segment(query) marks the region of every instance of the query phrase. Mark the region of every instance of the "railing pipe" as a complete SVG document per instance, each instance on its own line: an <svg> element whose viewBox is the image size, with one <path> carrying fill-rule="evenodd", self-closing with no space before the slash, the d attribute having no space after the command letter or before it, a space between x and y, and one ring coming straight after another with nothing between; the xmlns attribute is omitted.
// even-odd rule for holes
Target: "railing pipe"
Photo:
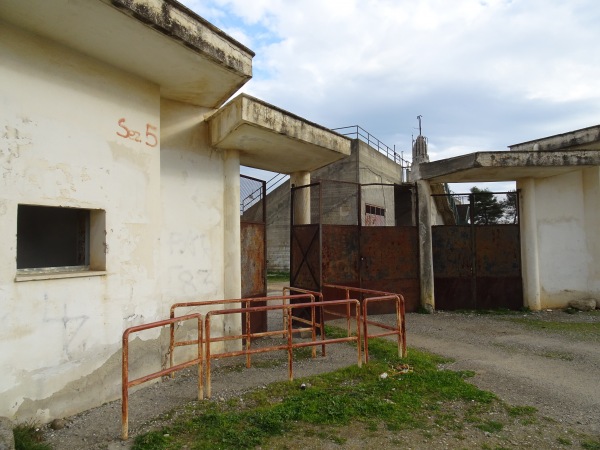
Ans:
<svg viewBox="0 0 600 450"><path fill-rule="evenodd" d="M135 326L126 329L123 334L122 341L122 440L128 440L129 416L128 412L129 406L129 388L160 377L172 374L177 371L196 364L198 367L198 399L201 400L204 394L203 389L202 365L203 355L202 350L203 344L202 337L203 333L202 328L202 315L197 313ZM170 367L141 377L133 380L129 380L129 336L133 333L172 324L179 321L197 319L197 340L192 342L197 343L197 358L175 365L171 363Z"/></svg>

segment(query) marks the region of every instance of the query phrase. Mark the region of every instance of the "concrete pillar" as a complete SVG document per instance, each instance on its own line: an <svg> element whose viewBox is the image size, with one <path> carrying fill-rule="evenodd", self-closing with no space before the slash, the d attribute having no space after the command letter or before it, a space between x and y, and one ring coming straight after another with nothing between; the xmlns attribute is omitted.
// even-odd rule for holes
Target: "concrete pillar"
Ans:
<svg viewBox="0 0 600 450"><path fill-rule="evenodd" d="M517 182L517 187L521 192L521 198L519 203L520 211L521 256L522 273L523 283L524 306L532 310L541 310L541 292L539 272L539 256L537 226L537 218L535 204L535 179L529 178Z"/></svg>
<svg viewBox="0 0 600 450"><path fill-rule="evenodd" d="M418 228L419 248L420 296L421 306L428 311L433 311L435 308L434 285L432 242L431 213L431 188L429 182L424 180L416 180L418 203Z"/></svg>
<svg viewBox="0 0 600 450"><path fill-rule="evenodd" d="M311 224L310 188L295 191L294 204L294 225L305 224ZM306 171L301 171L290 174L290 186L302 186L310 184L310 172Z"/></svg>
<svg viewBox="0 0 600 450"><path fill-rule="evenodd" d="M586 242L586 246L588 251L588 285L587 289L589 297L596 298L600 295L600 236L597 231L600 224L600 209L598 206L598 200L600 197L600 168L596 167L589 167L582 170L583 182L584 226Z"/></svg>
<svg viewBox="0 0 600 450"><path fill-rule="evenodd" d="M224 160L224 278L224 298L241 298L241 253L240 230L240 165L239 152L235 150L226 150ZM242 327L241 315L224 315L224 335L241 334ZM229 350L234 350L232 346L241 348L241 343L234 341L226 343L225 348ZM231 304L229 308L237 308L240 304Z"/></svg>
<svg viewBox="0 0 600 450"><path fill-rule="evenodd" d="M432 211L431 204L431 187L428 181L420 180L420 170L419 165L429 161L426 137L419 135L415 141L412 150L413 161L410 175L411 180L415 182L417 190L417 199L418 209L417 218L419 249L420 302L422 308L428 311L433 311L435 308L434 285L431 218Z"/></svg>

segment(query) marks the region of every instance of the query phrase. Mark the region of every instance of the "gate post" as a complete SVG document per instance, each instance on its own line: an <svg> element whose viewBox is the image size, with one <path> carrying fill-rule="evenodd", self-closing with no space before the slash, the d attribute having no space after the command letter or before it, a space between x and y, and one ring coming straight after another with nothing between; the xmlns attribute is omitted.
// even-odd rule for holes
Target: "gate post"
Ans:
<svg viewBox="0 0 600 450"><path fill-rule="evenodd" d="M541 295L539 275L539 256L537 226L537 217L535 205L535 179L530 178L517 181L517 187L522 194L523 200L518 202L519 208L519 223L521 235L521 253L524 305L533 310L541 310Z"/></svg>
<svg viewBox="0 0 600 450"><path fill-rule="evenodd" d="M427 151L427 139L419 133L419 136L415 139L412 150L413 161L411 171L411 180L416 183L417 193L418 217L419 265L420 291L420 306L429 312L435 310L433 261L431 215L431 187L428 181L421 179L419 167L420 163L430 162ZM419 128L421 128L421 116L418 116L419 124Z"/></svg>
<svg viewBox="0 0 600 450"><path fill-rule="evenodd" d="M418 229L419 251L420 300L421 306L429 312L435 310L434 285L433 258L432 243L431 212L431 188L429 182L425 180L416 180L418 201Z"/></svg>

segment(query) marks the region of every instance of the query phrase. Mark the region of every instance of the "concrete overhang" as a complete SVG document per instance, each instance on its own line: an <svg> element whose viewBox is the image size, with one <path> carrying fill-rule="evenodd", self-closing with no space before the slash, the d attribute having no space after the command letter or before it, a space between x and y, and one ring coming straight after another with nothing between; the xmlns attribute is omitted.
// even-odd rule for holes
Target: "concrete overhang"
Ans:
<svg viewBox="0 0 600 450"><path fill-rule="evenodd" d="M557 150L573 150L577 149L600 150L600 125L594 126L534 140L508 146L511 151L527 151L540 150L544 151Z"/></svg>
<svg viewBox="0 0 600 450"><path fill-rule="evenodd" d="M515 151L493 152L479 152L457 157L421 164L419 168L420 177L431 182L449 182L453 183L466 182L483 182L512 181L524 178L543 178L569 172L587 166L600 166L600 150L592 149L581 149L577 150L551 151Z"/></svg>
<svg viewBox="0 0 600 450"><path fill-rule="evenodd" d="M211 142L214 147L221 149L238 150L240 154L240 163L245 166L282 173L291 173L301 171L312 171L351 154L351 140L326 128L289 113L245 94L241 94L220 109L208 119L210 126Z"/></svg>
<svg viewBox="0 0 600 450"><path fill-rule="evenodd" d="M218 108L251 78L253 52L175 0L0 0L0 27L5 22L65 46L156 83L161 89L161 95L166 98L212 108Z"/></svg>

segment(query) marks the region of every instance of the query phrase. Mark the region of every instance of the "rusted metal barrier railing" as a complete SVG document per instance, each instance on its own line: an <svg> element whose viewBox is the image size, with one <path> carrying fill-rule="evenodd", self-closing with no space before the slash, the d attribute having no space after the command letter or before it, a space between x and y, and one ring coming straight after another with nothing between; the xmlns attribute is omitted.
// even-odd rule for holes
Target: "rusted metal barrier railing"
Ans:
<svg viewBox="0 0 600 450"><path fill-rule="evenodd" d="M247 308L239 308L216 310L211 311L206 314L204 327L206 332L205 343L206 373L206 386L207 396L211 397L211 360L215 359L282 350L286 350L288 354L288 380L293 381L293 350L297 348L346 342L356 342L357 350L357 361L358 367L362 365L360 326L360 302L355 299L346 299L344 300L333 300L327 303L332 306L341 305L354 305L357 331L357 336L349 335L344 338L327 339L319 341L293 342L294 331L292 329L292 310L298 308L322 308L325 303L317 303L313 302L307 303L286 304L266 306L258 306ZM235 351L216 353L211 353L211 343L223 341L222 337L212 338L210 332L210 321L213 316L221 315L247 313L272 310L282 310L287 316L287 343L268 347L254 348L246 348L240 351ZM246 338L248 333L227 338L238 339Z"/></svg>
<svg viewBox="0 0 600 450"><path fill-rule="evenodd" d="M198 365L198 399L203 399L203 328L202 315L198 313L140 325L128 328L124 331L122 339L122 440L128 440L129 417L128 413L129 399L129 388L163 376L171 374L177 371L194 365ZM197 320L197 339L193 342L197 343L197 349L196 358L170 367L141 377L133 380L129 380L129 336L133 333L169 325L173 325L174 323L193 319Z"/></svg>
<svg viewBox="0 0 600 450"><path fill-rule="evenodd" d="M236 299L214 300L178 303L172 305L170 309L170 316L173 320L175 316L175 311L180 308L187 308L198 307L207 308L213 306L222 306L234 304L244 304L249 313L245 314L246 332L243 336L247 350L250 349L252 339L256 338L280 335L284 338L287 334L288 330L285 324L285 311L282 315L284 318L284 328L281 330L275 330L257 333L251 333L251 312L257 311L250 311L252 304L258 302L282 301L284 303L292 299L308 301L314 304L315 296L311 294L298 294L300 295L277 296L252 298ZM173 322L170 328L170 345L169 349L170 361L172 367L174 363L174 353L175 347L193 345L197 343L195 340L189 341L175 341L175 326ZM224 336L217 339L223 341L240 339L239 337ZM251 353L246 353L246 367L251 367ZM316 334L313 327L312 331L313 341L316 340ZM295 329L294 332L298 333L310 329ZM313 357L317 356L313 351Z"/></svg>
<svg viewBox="0 0 600 450"><path fill-rule="evenodd" d="M312 330L320 330L321 340L325 340L324 314L319 314L319 320L316 321L314 306L311 310L311 319L310 321L299 316L292 316L292 320L295 322L299 322L310 326ZM283 295L290 295L296 292L313 295L317 300L319 302L323 302L323 293L294 287L285 286L283 289ZM326 347L323 343L321 347L321 355L326 357ZM316 355L316 347L312 347L313 359ZM284 328L286 325L284 321Z"/></svg>
<svg viewBox="0 0 600 450"><path fill-rule="evenodd" d="M324 287L336 289L345 291L345 297L349 299L350 293L354 294L359 293L363 295L362 310L362 322L364 341L364 348L365 360L367 363L369 358L368 343L370 338L397 335L398 353L400 357L405 357L407 353L406 343L405 322L405 306L404 297L400 294L354 287L328 284L323 284ZM369 319L368 310L369 304L377 302L389 302L393 301L395 305L396 325L392 326L385 323ZM388 331L386 331L375 334L369 334L369 324ZM332 311L327 310L328 314L346 317L348 325L350 323L348 319L348 313L342 314ZM325 306L330 302L324 301Z"/></svg>

